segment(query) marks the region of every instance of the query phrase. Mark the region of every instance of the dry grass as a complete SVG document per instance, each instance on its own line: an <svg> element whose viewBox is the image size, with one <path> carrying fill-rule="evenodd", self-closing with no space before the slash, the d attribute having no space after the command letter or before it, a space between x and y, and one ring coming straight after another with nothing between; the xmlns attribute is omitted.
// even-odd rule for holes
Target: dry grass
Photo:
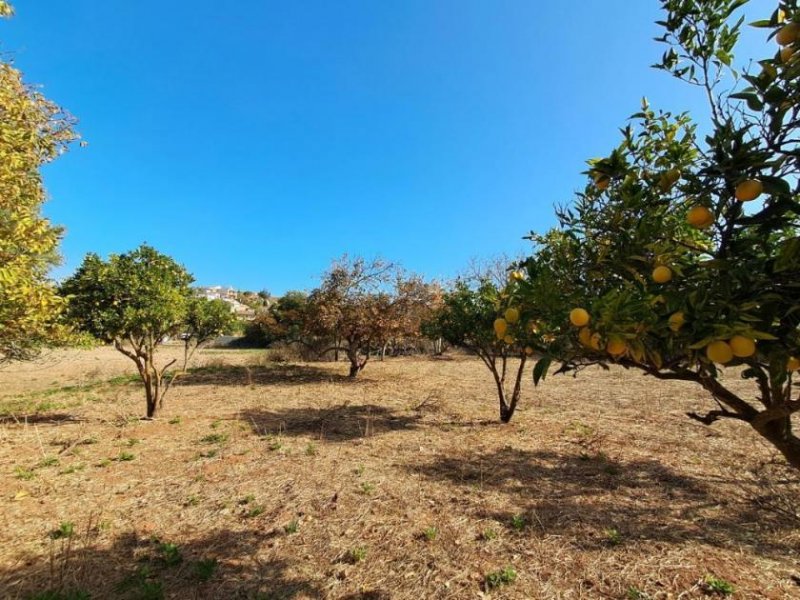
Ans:
<svg viewBox="0 0 800 600"><path fill-rule="evenodd" d="M585 372L579 378L553 377L535 392L530 384L522 407L510 425L498 425L492 382L477 360L398 359L369 364L360 381L347 381L344 364L273 364L254 353L227 351L201 353L206 366L176 383L160 421L140 421L144 403L139 387L120 376L131 372L124 359L106 348L51 356L45 363L0 372L0 484L3 521L0 530L0 597L14 599L55 588L84 590L100 598L252 598L636 598L695 598L707 594L707 575L732 583L739 598L798 598L800 535L782 470L748 475L772 454L741 424L721 423L709 428L685 418L685 411L707 408L707 399L695 386L677 383L663 384L620 370ZM484 577L510 566L516 581L487 590Z"/></svg>

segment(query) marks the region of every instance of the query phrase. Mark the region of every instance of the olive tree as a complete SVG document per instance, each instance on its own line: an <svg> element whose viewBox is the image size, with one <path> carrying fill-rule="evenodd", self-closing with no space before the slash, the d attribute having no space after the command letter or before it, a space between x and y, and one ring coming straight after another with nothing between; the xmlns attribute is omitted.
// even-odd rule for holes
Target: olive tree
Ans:
<svg viewBox="0 0 800 600"><path fill-rule="evenodd" d="M107 261L94 254L88 254L75 274L62 283L61 292L68 299L67 316L74 325L102 340L113 344L116 349L134 362L145 388L147 418L153 418L163 408L164 398L173 380L167 371L178 359L170 360L161 365L156 364L156 349L167 337L180 332L185 323L192 299L190 285L194 278L185 269L171 258L146 245L142 245L134 251L109 257Z"/></svg>

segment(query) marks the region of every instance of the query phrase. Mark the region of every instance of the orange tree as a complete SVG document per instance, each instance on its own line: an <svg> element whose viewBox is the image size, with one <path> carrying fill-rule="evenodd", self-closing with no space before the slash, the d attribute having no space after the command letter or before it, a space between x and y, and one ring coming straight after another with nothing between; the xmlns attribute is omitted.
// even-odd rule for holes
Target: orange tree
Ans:
<svg viewBox="0 0 800 600"><path fill-rule="evenodd" d="M487 277L475 281L459 280L444 294L440 306L423 326L426 335L434 339L441 338L451 344L465 349L475 354L491 372L498 394L500 420L505 424L511 420L521 398L522 380L528 359L544 347L545 342L550 342L555 349L556 337L538 318L542 311L542 301L535 306L521 304L519 299L534 296L541 299L543 295L537 286L544 283L544 277L529 277L525 271L515 269L509 273L507 284L499 285ZM536 370L537 381L541 378L548 362L543 360ZM528 265L529 272L535 273L537 261L531 260Z"/></svg>
<svg viewBox="0 0 800 600"><path fill-rule="evenodd" d="M710 118L701 137L688 115L653 111L646 102L623 132L621 143L605 158L589 161L589 183L572 206L558 210L561 228L545 237L534 237L540 250L529 262L544 266L572 310L552 312L553 321L572 325L570 333L542 359L543 364L556 357L567 370L591 362L615 362L665 380L693 381L706 389L717 405L705 414L688 415L708 425L722 418L745 422L783 454L791 465L800 469L800 440L793 430L792 415L800 409L800 398L792 383L800 364L800 260L798 159L800 155L800 54L800 11L795 0L783 1L770 18L754 23L778 42L775 54L755 63L760 71L735 78L730 66L742 22L735 13L747 0L661 0L666 15L662 40L668 47L657 67L698 88L708 100ZM728 367L753 385L749 394L731 388L720 375ZM534 305L540 300L533 291L525 300Z"/></svg>

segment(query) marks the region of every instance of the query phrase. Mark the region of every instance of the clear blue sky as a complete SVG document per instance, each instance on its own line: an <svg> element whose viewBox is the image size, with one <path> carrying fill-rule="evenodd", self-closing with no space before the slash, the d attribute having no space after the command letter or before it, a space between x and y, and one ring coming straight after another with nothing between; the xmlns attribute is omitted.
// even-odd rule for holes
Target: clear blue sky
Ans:
<svg viewBox="0 0 800 600"><path fill-rule="evenodd" d="M531 230L543 231L554 224L553 205L569 200L583 182L584 159L603 155L618 142L618 130L646 94L656 108L702 110L702 96L650 67L664 51L652 38L658 34L659 3L655 0L584 0L577 2L530 0L256 1L71 0L67 2L18 0L16 18L0 23L0 41L30 82L43 85L45 93L77 115L87 147L75 149L46 169L47 215L66 228L58 277L74 270L86 252L123 252L145 241L183 262L201 284L221 284L276 293L312 287L331 259L344 253L384 256L429 277L451 278L472 258L526 250L521 237ZM751 30L739 58L764 55L760 33ZM749 20L769 15L773 2L755 0L748 9Z"/></svg>

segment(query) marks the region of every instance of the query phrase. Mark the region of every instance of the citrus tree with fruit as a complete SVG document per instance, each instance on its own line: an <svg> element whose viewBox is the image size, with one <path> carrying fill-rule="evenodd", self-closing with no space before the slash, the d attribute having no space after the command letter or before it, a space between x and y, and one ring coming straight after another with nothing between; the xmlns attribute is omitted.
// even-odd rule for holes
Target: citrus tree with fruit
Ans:
<svg viewBox="0 0 800 600"><path fill-rule="evenodd" d="M764 33L767 55L741 74L733 70L733 51L744 23L738 12L747 0L661 0L666 16L660 23L667 50L656 67L695 87L707 101L709 119L699 129L687 115L653 110L646 101L623 130L621 143L606 157L589 161L588 184L572 205L557 210L561 228L545 237L534 237L540 247L532 262L546 263L568 306L551 317L572 330L542 360L558 359L566 369L594 362L615 362L661 379L694 381L708 392L717 405L706 413L689 415L707 425L724 418L746 423L784 455L789 463L800 469L800 441L793 427L793 415L800 410L800 394L794 385L800 365L800 177L800 24L797 0L784 0L768 18L752 23ZM740 377L751 383L748 391L727 382ZM540 299L531 293L526 301L534 306Z"/></svg>

